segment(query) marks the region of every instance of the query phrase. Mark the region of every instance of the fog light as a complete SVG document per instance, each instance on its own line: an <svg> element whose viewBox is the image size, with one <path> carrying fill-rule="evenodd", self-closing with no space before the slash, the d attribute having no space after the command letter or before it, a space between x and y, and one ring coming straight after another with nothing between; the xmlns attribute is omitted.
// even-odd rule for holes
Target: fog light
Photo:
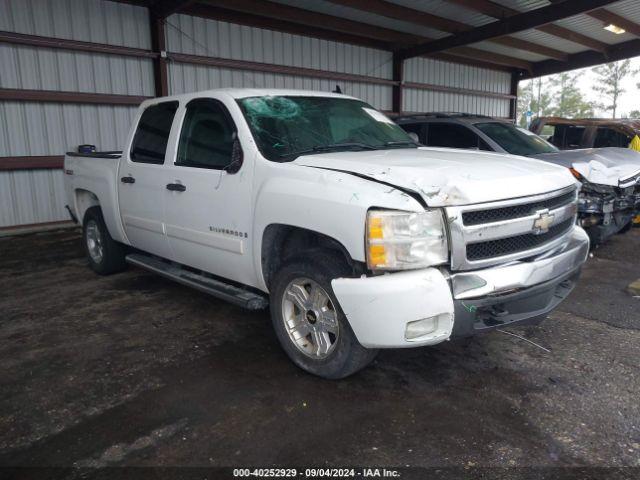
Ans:
<svg viewBox="0 0 640 480"><path fill-rule="evenodd" d="M436 316L427 318L410 322L408 322L406 326L405 337L406 340L412 340L434 332L435 332L438 326L438 320L439 316Z"/></svg>

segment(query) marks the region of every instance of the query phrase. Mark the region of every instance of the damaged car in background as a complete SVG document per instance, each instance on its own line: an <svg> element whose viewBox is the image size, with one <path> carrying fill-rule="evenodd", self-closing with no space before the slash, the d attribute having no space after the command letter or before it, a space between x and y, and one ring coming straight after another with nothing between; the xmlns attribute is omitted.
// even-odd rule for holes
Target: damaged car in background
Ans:
<svg viewBox="0 0 640 480"><path fill-rule="evenodd" d="M572 291L588 254L589 238L576 223L578 183L567 169L539 161L486 152L422 148L385 115L357 98L336 94L291 90L221 89L144 101L140 107L123 152L68 153L64 162L67 198L73 217L81 222L89 266L100 275L122 271L128 262L251 310L270 307L272 325L283 350L298 367L325 378L344 378L369 364L379 349L427 346L509 325L539 322Z"/></svg>
<svg viewBox="0 0 640 480"><path fill-rule="evenodd" d="M640 154L630 149L616 148L605 148L562 151L539 136L506 120L479 115L456 113L428 113L395 118L396 122L423 144L432 147L472 149L505 153L538 159L567 168L581 184L578 207L579 221L589 235L594 246L615 234L624 232L631 227L634 216L640 213Z"/></svg>

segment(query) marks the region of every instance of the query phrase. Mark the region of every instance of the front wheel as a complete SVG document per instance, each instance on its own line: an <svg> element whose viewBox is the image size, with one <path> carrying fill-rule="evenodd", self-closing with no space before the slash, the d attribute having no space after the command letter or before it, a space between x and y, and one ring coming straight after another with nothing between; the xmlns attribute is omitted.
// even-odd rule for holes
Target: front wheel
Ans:
<svg viewBox="0 0 640 480"><path fill-rule="evenodd" d="M299 257L285 264L275 276L271 291L270 305L273 325L277 336L283 348L294 363L305 371L324 378L335 379L347 377L368 365L376 356L378 350L366 349L360 345L350 327L346 318L339 305L331 287L331 280L349 275L349 269L345 262L332 253L323 251L310 254L308 259Z"/></svg>
<svg viewBox="0 0 640 480"><path fill-rule="evenodd" d="M630 231L633 226L633 219L632 219L628 221L628 223L621 229L620 229L618 233L621 234L628 233L626 232Z"/></svg>

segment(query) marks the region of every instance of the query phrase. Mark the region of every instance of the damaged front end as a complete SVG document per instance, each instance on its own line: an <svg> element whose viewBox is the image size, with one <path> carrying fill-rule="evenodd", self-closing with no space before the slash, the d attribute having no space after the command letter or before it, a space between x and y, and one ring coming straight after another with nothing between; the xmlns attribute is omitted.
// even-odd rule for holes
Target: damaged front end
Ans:
<svg viewBox="0 0 640 480"><path fill-rule="evenodd" d="M640 181L635 187L633 194L634 208L634 212L632 222L633 226L640 227Z"/></svg>
<svg viewBox="0 0 640 480"><path fill-rule="evenodd" d="M632 221L640 206L640 195L636 194L634 186L624 188L592 183L582 179L582 187L579 193L578 202L578 213L579 223L587 232L593 245L602 243L612 236L626 229Z"/></svg>

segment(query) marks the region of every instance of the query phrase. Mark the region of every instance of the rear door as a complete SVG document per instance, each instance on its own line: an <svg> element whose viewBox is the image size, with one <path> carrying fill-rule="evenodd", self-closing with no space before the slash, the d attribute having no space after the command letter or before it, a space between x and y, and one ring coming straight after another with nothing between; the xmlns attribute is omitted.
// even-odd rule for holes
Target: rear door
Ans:
<svg viewBox="0 0 640 480"><path fill-rule="evenodd" d="M243 159L235 123L227 108L221 101L211 98L197 98L190 101L184 109L176 151L164 170L164 197L166 230L174 261L209 272L225 278L249 284L254 281L249 233L251 229L252 209L251 197L253 173L251 159Z"/></svg>
<svg viewBox="0 0 640 480"><path fill-rule="evenodd" d="M133 247L167 258L170 256L170 249L165 235L164 224L163 200L165 191L165 177L164 168L165 157L173 122L178 106L177 100L151 105L141 115L129 151L124 151L119 170L119 206L126 234Z"/></svg>

